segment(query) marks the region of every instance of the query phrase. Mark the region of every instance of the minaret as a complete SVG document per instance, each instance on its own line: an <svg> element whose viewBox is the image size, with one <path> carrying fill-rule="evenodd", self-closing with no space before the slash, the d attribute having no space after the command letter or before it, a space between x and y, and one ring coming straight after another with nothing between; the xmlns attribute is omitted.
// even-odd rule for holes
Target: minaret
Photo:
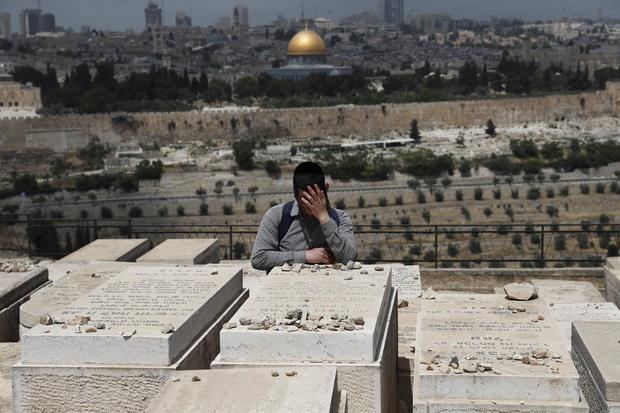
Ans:
<svg viewBox="0 0 620 413"><path fill-rule="evenodd" d="M301 22L304 23L305 21L305 15L304 4L304 0L301 0Z"/></svg>

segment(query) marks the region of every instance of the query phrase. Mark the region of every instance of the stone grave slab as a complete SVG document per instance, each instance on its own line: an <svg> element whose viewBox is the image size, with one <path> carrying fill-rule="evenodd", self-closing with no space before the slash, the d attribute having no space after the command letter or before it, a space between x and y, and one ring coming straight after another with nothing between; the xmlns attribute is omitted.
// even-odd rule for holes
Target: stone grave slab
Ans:
<svg viewBox="0 0 620 413"><path fill-rule="evenodd" d="M336 368L325 367L320 369L304 368L298 369L266 368L194 371L181 372L173 375L157 398L151 404L146 413L175 413L179 412L190 413L265 413L269 412L288 413L338 413L339 397L336 387Z"/></svg>
<svg viewBox="0 0 620 413"><path fill-rule="evenodd" d="M574 321L620 321L620 311L614 303L603 303L562 304L549 305L549 312L551 316L557 323L566 342L567 349L571 349L571 339L572 327L571 323Z"/></svg>
<svg viewBox="0 0 620 413"><path fill-rule="evenodd" d="M200 334L242 291L242 277L240 269L220 269L216 271L206 267L133 267L107 281L52 316L55 322L65 322L65 324L37 325L23 335L23 352L22 361L26 363L61 364L144 365L167 366L176 361ZM80 325L74 325L76 318L89 317L80 321Z"/></svg>
<svg viewBox="0 0 620 413"><path fill-rule="evenodd" d="M219 260L219 250L220 248L218 239L167 239L157 246L142 256L135 260L139 263L159 263L174 264L197 265L212 263L217 263Z"/></svg>
<svg viewBox="0 0 620 413"><path fill-rule="evenodd" d="M530 282L538 288L539 297L548 303L559 304L590 303L603 303L606 301L600 292L592 283L585 281L574 281L547 279L537 279Z"/></svg>
<svg viewBox="0 0 620 413"><path fill-rule="evenodd" d="M586 367L592 376L597 387L606 401L620 403L620 364L617 359L620 354L620 322L612 321L573 321L572 340L574 351L578 353L584 361Z"/></svg>
<svg viewBox="0 0 620 413"><path fill-rule="evenodd" d="M139 257L146 253L150 248L150 241L146 239L97 239L80 249L59 260L59 262L66 263L85 263L91 261L117 261L130 262L134 261Z"/></svg>
<svg viewBox="0 0 620 413"><path fill-rule="evenodd" d="M615 303L618 306L620 306L620 259L616 258L608 258L605 267L604 271L605 275L605 279L606 295L607 301Z"/></svg>
<svg viewBox="0 0 620 413"><path fill-rule="evenodd" d="M415 365L414 394L414 404L422 406L426 403L444 406L479 401L483 406L490 405L489 412L506 411L492 407L492 402L509 405L513 401L527 401L527 405L552 406L568 405L578 408L580 398L577 372L572 364L561 335L554 322L545 312L545 303L539 300L524 302L507 301L502 295L439 295L436 300L424 300L418 318L418 330ZM457 368L449 367L454 360Z"/></svg>
<svg viewBox="0 0 620 413"><path fill-rule="evenodd" d="M0 412L12 412L12 398L11 367L20 360L21 348L20 343L0 343Z"/></svg>
<svg viewBox="0 0 620 413"><path fill-rule="evenodd" d="M46 268L38 266L29 261L13 260L0 261L0 342L10 342L19 340L19 309L21 305L29 299L30 295L48 282L48 272Z"/></svg>
<svg viewBox="0 0 620 413"><path fill-rule="evenodd" d="M389 310L389 300L392 292L389 266L378 274L365 274L335 270L319 270L312 276L303 273L273 271L250 296L233 320L239 327L221 332L221 361L246 362L273 361L332 361L371 362L376 359L381 339L384 333L386 315Z"/></svg>
<svg viewBox="0 0 620 413"><path fill-rule="evenodd" d="M398 290L398 296L399 300L404 299L408 301L412 301L422 296L422 291L420 271L419 266L402 266L396 265L391 267L392 283L393 287Z"/></svg>

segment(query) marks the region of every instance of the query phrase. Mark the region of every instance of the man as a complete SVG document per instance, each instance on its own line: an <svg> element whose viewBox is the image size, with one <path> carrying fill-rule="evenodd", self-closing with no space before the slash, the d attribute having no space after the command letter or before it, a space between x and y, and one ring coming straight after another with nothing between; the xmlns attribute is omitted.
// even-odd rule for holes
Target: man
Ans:
<svg viewBox="0 0 620 413"><path fill-rule="evenodd" d="M320 166L312 162L303 162L294 171L293 184L295 201L273 207L267 211L261 223L252 252L251 262L254 268L269 271L273 268L288 263L324 264L345 263L356 258L352 221L349 215L343 211L331 208L327 194L329 187L326 183L324 174Z"/></svg>

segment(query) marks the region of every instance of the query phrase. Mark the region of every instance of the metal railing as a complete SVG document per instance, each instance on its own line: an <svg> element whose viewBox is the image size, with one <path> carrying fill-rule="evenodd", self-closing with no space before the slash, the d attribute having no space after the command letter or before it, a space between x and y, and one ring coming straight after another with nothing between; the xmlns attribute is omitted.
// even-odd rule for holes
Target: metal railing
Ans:
<svg viewBox="0 0 620 413"><path fill-rule="evenodd" d="M458 225L355 225L355 234L358 259L365 262L394 262L417 263L438 268L459 265L463 267L486 265L493 267L513 266L532 267L581 265L586 266L601 266L608 255L616 255L620 244L620 224L570 224L538 223L534 224ZM35 257L59 258L98 238L148 238L156 244L168 238L219 238L221 247L221 256L225 259L246 259L250 256L258 225L191 224L165 223L166 219L139 218L131 219L36 219L29 215L6 215L0 215L0 250L10 251Z"/></svg>

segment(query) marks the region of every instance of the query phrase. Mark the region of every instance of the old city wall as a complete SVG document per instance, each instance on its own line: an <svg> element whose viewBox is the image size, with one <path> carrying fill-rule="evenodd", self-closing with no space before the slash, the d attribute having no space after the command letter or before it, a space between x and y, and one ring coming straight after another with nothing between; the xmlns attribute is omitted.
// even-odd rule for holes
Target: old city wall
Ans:
<svg viewBox="0 0 620 413"><path fill-rule="evenodd" d="M0 151L23 151L35 149L56 149L65 142L67 130L80 129L85 145L91 137L98 136L102 141L112 143L134 140L148 142L156 140L161 142L198 141L225 143L234 138L249 136L272 136L295 139L303 139L315 137L359 135L365 137L377 137L392 131L403 132L407 130L412 119L418 119L422 128L439 127L476 127L484 125L491 118L499 127L527 122L543 121L564 118L575 120L581 118L616 115L620 114L620 83L611 83L605 91L591 93L521 98L366 106L345 106L320 108L272 109L252 111L202 112L78 115L0 121ZM26 135L32 136L32 131L46 130L45 139L26 139ZM58 140L48 131L59 130Z"/></svg>

